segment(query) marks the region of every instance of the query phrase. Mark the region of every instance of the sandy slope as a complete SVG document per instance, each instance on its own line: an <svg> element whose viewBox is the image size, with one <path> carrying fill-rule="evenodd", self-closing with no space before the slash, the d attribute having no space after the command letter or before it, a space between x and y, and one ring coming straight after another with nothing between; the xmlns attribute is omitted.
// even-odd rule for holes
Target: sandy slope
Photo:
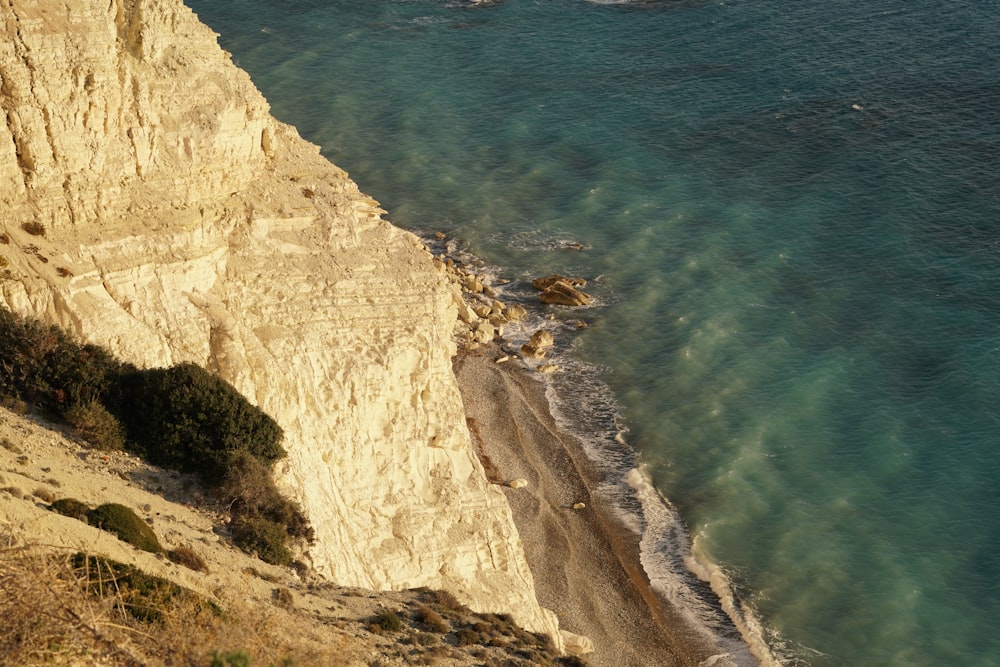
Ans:
<svg viewBox="0 0 1000 667"><path fill-rule="evenodd" d="M67 437L57 425L0 410L0 575L4 575L4 559L26 544L48 553L85 551L135 565L146 572L170 579L230 609L253 609L271 632L301 651L297 655L323 655L316 664L359 666L416 664L427 648L407 643L416 631L409 627L402 633L374 634L367 629L370 617L382 608L398 610L403 616L416 606L418 597L413 591L381 592L338 586L264 563L227 543L223 509L190 477L152 467L125 453L104 453L89 449ZM108 502L124 503L150 524L165 548L190 547L208 563L208 573L192 571L165 558L137 550L111 534L51 511L46 500L69 497L93 506ZM433 665L482 664L471 652L502 659L505 651L477 646L456 647L439 641ZM293 595L291 609L276 603L275 591L286 588ZM261 638L250 637L239 647L205 647L208 652L215 648L252 648ZM87 664L131 664L113 661ZM154 659L141 664L163 664Z"/></svg>

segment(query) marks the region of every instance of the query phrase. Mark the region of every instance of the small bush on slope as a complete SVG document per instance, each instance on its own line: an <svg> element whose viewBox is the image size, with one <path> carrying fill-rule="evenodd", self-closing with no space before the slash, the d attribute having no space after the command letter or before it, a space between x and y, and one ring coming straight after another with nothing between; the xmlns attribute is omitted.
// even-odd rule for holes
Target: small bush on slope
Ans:
<svg viewBox="0 0 1000 667"><path fill-rule="evenodd" d="M123 430L118 420L96 399L89 399L71 406L65 413L65 418L68 424L73 428L76 435L89 443L95 448L107 451L125 449L125 438Z"/></svg>
<svg viewBox="0 0 1000 667"><path fill-rule="evenodd" d="M199 554L189 547L182 546L167 552L168 558L173 562L184 566L195 571L204 572L208 572L208 567L206 562Z"/></svg>
<svg viewBox="0 0 1000 667"><path fill-rule="evenodd" d="M115 595L119 600L122 610L135 620L147 623L157 623L163 619L163 610L177 600L187 600L200 602L215 613L221 613L216 605L200 599L195 594L168 580L148 574L133 566L102 557L91 556L78 552L72 558L72 563L84 576L91 591L100 596Z"/></svg>
<svg viewBox="0 0 1000 667"><path fill-rule="evenodd" d="M281 495L274 482L269 469L259 459L244 452L238 452L230 460L230 465L219 488L219 494L223 502L230 506L230 510L234 517L251 516L261 517L284 526L290 537L304 539L311 543L314 538L314 533L299 505Z"/></svg>
<svg viewBox="0 0 1000 667"><path fill-rule="evenodd" d="M283 526L260 516L250 515L235 515L231 521L232 540L237 546L248 553L254 554L262 560L270 564L286 566L291 565L293 561L293 556L287 545L288 537Z"/></svg>
<svg viewBox="0 0 1000 667"><path fill-rule="evenodd" d="M87 521L92 525L106 531L114 533L118 538L142 550L154 553L163 553L164 551L152 529L128 507L115 503L107 503L87 512Z"/></svg>
<svg viewBox="0 0 1000 667"><path fill-rule="evenodd" d="M78 500L71 498L64 498L53 501L49 507L58 513L84 522L88 522L87 514L92 510L88 505Z"/></svg>

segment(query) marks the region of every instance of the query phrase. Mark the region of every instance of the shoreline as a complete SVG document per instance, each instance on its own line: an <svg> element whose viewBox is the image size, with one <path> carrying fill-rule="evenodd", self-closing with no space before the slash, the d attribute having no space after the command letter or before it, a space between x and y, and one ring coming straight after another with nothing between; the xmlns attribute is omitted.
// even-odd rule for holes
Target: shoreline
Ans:
<svg viewBox="0 0 1000 667"><path fill-rule="evenodd" d="M584 657L590 664L606 667L629 667L643 665L731 665L727 651L653 590L640 561L639 535L630 531L591 495L601 480L576 438L557 425L545 394L546 384L514 358L504 364L493 361L504 354L494 345L459 353L453 362L473 442L491 482L501 485L511 507L532 574L539 603L557 614L562 629L591 638L595 650ZM529 483L525 488L511 488L508 482L521 477ZM575 503L585 503L585 508L573 509Z"/></svg>

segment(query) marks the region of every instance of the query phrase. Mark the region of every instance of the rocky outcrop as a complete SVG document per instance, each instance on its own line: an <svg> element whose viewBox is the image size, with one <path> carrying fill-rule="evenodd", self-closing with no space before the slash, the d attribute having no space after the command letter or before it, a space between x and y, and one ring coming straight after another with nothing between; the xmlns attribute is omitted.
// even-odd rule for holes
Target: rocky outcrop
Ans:
<svg viewBox="0 0 1000 667"><path fill-rule="evenodd" d="M539 298L543 303L575 307L588 305L591 300L591 296L576 288L586 286L586 280L577 277L569 278L556 274L550 276L533 280L531 285L540 291Z"/></svg>
<svg viewBox="0 0 1000 667"><path fill-rule="evenodd" d="M317 572L340 584L384 589L426 586L448 589L476 610L510 612L525 627L559 636L554 617L535 602L532 581L505 497L487 479L473 451L450 361L454 348L451 335L460 301L417 238L384 222L381 209L292 129L271 118L266 102L217 44L213 33L177 0L12 0L0 8L0 194L5 272L0 280L2 303L15 311L58 323L142 366L194 361L220 373L284 427L289 455L279 470L284 488L301 501L316 531L317 543L309 555Z"/></svg>

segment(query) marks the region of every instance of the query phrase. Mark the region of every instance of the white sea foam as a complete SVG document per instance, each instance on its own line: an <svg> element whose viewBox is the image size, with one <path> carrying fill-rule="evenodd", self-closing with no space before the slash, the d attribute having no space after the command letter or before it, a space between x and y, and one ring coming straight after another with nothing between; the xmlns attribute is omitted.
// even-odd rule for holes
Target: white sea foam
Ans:
<svg viewBox="0 0 1000 667"><path fill-rule="evenodd" d="M547 394L552 412L561 426L576 436L590 459L598 464L606 476L598 494L626 528L640 536L640 559L653 590L725 650L703 664L718 667L725 665L762 665L770 667L784 664L768 642L776 638L764 632L758 618L749 605L740 599L724 570L692 545L687 528L673 506L654 486L644 470L636 451L628 444L617 401L609 387L600 379L602 368L564 355L558 361L567 370L563 375L549 380Z"/></svg>

